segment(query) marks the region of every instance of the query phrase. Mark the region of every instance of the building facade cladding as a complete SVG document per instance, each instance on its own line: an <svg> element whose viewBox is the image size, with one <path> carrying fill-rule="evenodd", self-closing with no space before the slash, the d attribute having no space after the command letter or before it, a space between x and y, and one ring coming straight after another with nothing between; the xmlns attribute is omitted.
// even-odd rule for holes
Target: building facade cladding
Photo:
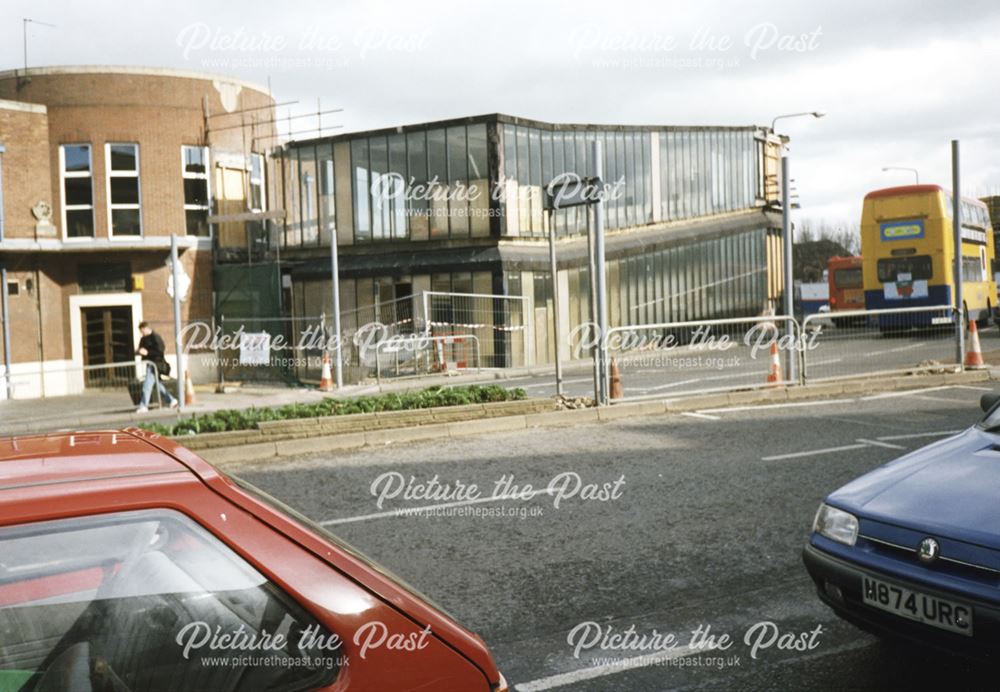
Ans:
<svg viewBox="0 0 1000 692"><path fill-rule="evenodd" d="M559 238L559 286L572 326L587 320L589 309L585 246L586 212L581 208L543 213L543 184L563 172L592 175L591 142L600 139L605 150L605 177L614 198L607 203L609 307L612 325L757 314L780 294L780 244L775 220L762 212L773 196L777 144L758 128L674 128L553 125L495 115L334 137L286 146L282 159L285 208L291 212L282 239L283 259L292 263L292 312L303 317L329 313L329 262L322 258L335 231L340 249L342 312L363 314L373 305L394 303L425 290L521 296L528 307L523 317L533 332L519 362L542 362L550 358L551 293L546 246L550 217Z"/></svg>
<svg viewBox="0 0 1000 692"><path fill-rule="evenodd" d="M212 244L208 222L209 214L248 211L251 154L274 145L273 99L261 88L224 77L146 68L114 67L59 67L0 73L0 98L44 112L44 124L33 123L30 136L7 125L0 107L0 143L7 149L2 155L5 227L0 249L14 293L10 299L15 398L78 392L82 386L81 367L131 358L138 321L150 320L168 345L169 360L174 360L172 302L167 292L170 235L180 236L181 264L191 286L181 309L183 322L213 319ZM51 207L51 224L38 224L30 209L41 201ZM191 358L191 373L195 380L215 378Z"/></svg>
<svg viewBox="0 0 1000 692"><path fill-rule="evenodd" d="M340 245L491 237L547 237L549 220L544 212L543 185L564 172L586 177L593 174L592 143L599 140L604 147L605 181L613 187L605 224L608 230L703 217L759 207L769 195L765 165L770 144L759 127L638 128L554 125L495 115L289 144L284 153L284 208L291 212L281 244L290 248L320 246L329 243L329 229L336 226ZM585 233L583 208L556 211L552 218L558 237Z"/></svg>

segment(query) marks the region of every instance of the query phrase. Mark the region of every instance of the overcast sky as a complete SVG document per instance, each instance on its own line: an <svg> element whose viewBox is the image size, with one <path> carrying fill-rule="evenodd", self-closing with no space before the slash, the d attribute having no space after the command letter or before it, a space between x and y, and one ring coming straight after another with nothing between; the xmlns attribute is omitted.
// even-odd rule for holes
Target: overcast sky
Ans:
<svg viewBox="0 0 1000 692"><path fill-rule="evenodd" d="M768 124L776 114L823 109L828 116L782 121L777 129L791 136L791 163L805 217L834 224L857 223L862 197L869 189L912 182L913 173L881 170L883 166L917 167L921 181L950 185L950 139L962 140L963 192L978 195L1000 193L1000 161L995 144L1000 133L995 68L1000 62L1000 3L983 0L936 2L905 0L824 3L687 1L541 2L354 2L244 1L239 4L198 2L149 3L90 0L86 2L4 0L0 25L0 68L21 67L23 16L57 26L29 25L28 60L31 66L73 64L134 64L226 73L267 85L279 101L299 99L292 112L315 110L316 99L346 111L324 120L350 131L497 111L554 122L685 125Z"/></svg>

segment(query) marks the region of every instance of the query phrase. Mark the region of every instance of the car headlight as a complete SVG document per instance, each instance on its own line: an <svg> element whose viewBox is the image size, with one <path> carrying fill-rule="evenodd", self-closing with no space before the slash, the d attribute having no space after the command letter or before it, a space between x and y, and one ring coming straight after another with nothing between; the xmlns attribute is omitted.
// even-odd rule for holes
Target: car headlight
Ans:
<svg viewBox="0 0 1000 692"><path fill-rule="evenodd" d="M852 547L856 541L858 533L858 520L854 515L839 509L824 504L820 505L814 520L813 531L830 539Z"/></svg>

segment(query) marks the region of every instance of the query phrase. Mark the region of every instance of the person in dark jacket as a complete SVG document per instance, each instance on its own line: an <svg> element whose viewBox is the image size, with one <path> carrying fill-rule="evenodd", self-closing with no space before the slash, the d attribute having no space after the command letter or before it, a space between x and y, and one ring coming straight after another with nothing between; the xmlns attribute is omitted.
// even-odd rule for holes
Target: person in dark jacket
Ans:
<svg viewBox="0 0 1000 692"><path fill-rule="evenodd" d="M169 376L170 372L170 365L166 362L164 353L165 347L162 338L149 326L148 322L143 321L139 325L139 330L142 335L136 350L136 355L140 356L146 364L145 378L143 384L141 402L135 413L144 413L148 411L148 406L154 385L158 388L162 403L166 403L171 408L178 406L178 401L160 381L160 375Z"/></svg>

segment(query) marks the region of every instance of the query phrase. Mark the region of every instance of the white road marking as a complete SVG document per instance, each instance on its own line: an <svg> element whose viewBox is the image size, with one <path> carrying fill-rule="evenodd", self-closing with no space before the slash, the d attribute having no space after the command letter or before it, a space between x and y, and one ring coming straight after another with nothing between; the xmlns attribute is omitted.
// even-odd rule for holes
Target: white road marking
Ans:
<svg viewBox="0 0 1000 692"><path fill-rule="evenodd" d="M927 342L919 342L912 344L889 349L884 352L890 353L894 353L909 350L923 346L927 345Z"/></svg>
<svg viewBox="0 0 1000 692"><path fill-rule="evenodd" d="M831 359L827 359L814 361L809 361L809 365L812 366L822 365L841 362L843 361L843 358L835 358Z"/></svg>
<svg viewBox="0 0 1000 692"><path fill-rule="evenodd" d="M927 342L919 342L917 343L888 349L884 349L875 351L870 351L865 354L867 356L881 355L889 353L896 353L927 345Z"/></svg>
<svg viewBox="0 0 1000 692"><path fill-rule="evenodd" d="M833 453L861 449L870 446L861 442L860 444L855 444L814 450L762 457L762 461L767 461L780 460Z"/></svg>
<svg viewBox="0 0 1000 692"><path fill-rule="evenodd" d="M878 394L861 397L861 401L869 401L906 396L910 396L927 392L940 391L953 388L952 384L941 386L893 392L886 392Z"/></svg>
<svg viewBox="0 0 1000 692"><path fill-rule="evenodd" d="M590 680L634 669L647 667L662 662L709 652L713 647L706 646L702 649L695 649L685 646L676 649L645 655L641 655L608 664L584 668L514 685L514 689L520 692L537 692L579 683Z"/></svg>
<svg viewBox="0 0 1000 692"><path fill-rule="evenodd" d="M929 432L881 436L875 439L882 441L913 439L927 437L941 437L950 436L962 432L961 430L948 430L950 431Z"/></svg>
<svg viewBox="0 0 1000 692"><path fill-rule="evenodd" d="M703 419L710 420L720 420L719 416L710 415L702 412L682 412L681 415Z"/></svg>
<svg viewBox="0 0 1000 692"><path fill-rule="evenodd" d="M527 492L514 498L501 495L497 497L491 496L467 500L414 507L402 507L392 510L368 514L322 521L317 523L321 526L328 526L365 521L375 519L395 517L405 517L416 514L448 508L508 500L527 501L540 494L548 494L548 488L540 488L532 491L529 497Z"/></svg>
<svg viewBox="0 0 1000 692"><path fill-rule="evenodd" d="M913 397L915 399L936 402L944 402L956 404L968 405L970 401L966 400L945 397L924 395L918 395Z"/></svg>
<svg viewBox="0 0 1000 692"><path fill-rule="evenodd" d="M852 398L846 399L822 400L816 401L794 402L774 404L752 405L744 406L724 407L709 409L701 409L700 412L705 413L719 413L749 411L755 411L767 409L773 409L816 406L822 406L846 403L854 403L856 400Z"/></svg>
<svg viewBox="0 0 1000 692"><path fill-rule="evenodd" d="M762 370L759 372L753 372L735 373L702 378L703 379L708 381L732 379L741 379L749 377L766 377L766 371Z"/></svg>
<svg viewBox="0 0 1000 692"><path fill-rule="evenodd" d="M943 431L902 434L880 436L874 439L858 438L855 444L791 453L762 457L762 461L769 461L804 457L859 449L872 446L900 450L906 450L904 446L893 444L889 441L894 441L930 437L945 437L962 432L960 429Z"/></svg>
<svg viewBox="0 0 1000 692"><path fill-rule="evenodd" d="M907 448L903 446L886 442L885 441L873 440L862 438L858 438L857 442L866 444L885 448L902 450Z"/></svg>
<svg viewBox="0 0 1000 692"><path fill-rule="evenodd" d="M686 380L640 389L636 390L642 393L676 387L701 381L702 377L693 379Z"/></svg>
<svg viewBox="0 0 1000 692"><path fill-rule="evenodd" d="M996 390L988 387L984 387L968 385L954 385L955 388L962 389L970 390L988 392L992 392Z"/></svg>

